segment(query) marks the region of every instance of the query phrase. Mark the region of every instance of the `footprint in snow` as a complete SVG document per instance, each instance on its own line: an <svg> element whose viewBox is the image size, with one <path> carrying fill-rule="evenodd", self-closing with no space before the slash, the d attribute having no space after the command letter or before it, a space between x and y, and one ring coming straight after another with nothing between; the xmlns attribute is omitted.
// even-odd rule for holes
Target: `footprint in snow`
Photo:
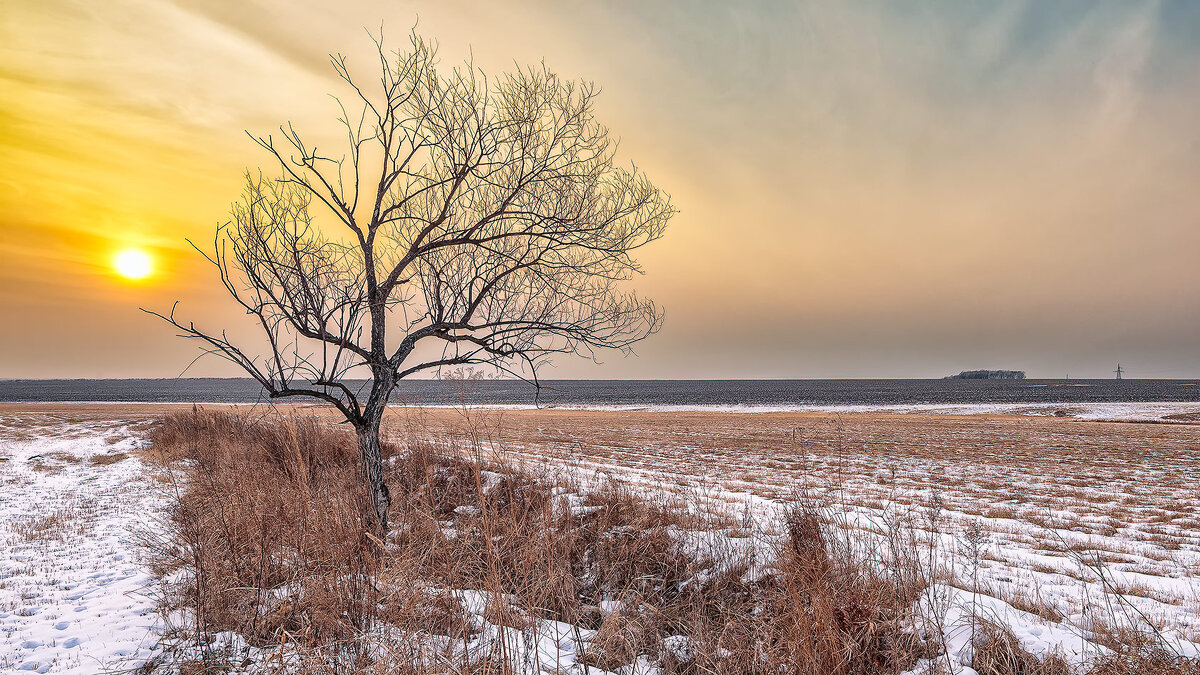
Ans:
<svg viewBox="0 0 1200 675"><path fill-rule="evenodd" d="M63 647L69 649L77 647L81 642L79 638L74 638L74 637L66 640L62 643Z"/></svg>
<svg viewBox="0 0 1200 675"><path fill-rule="evenodd" d="M66 621L60 621L54 625L54 628L61 631L66 629L70 626L70 622Z"/></svg>

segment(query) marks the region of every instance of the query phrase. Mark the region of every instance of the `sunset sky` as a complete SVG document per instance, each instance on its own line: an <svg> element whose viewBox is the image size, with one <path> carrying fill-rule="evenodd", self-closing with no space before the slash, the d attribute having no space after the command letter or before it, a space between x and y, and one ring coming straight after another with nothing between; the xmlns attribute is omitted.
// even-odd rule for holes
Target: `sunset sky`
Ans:
<svg viewBox="0 0 1200 675"><path fill-rule="evenodd" d="M487 72L542 61L563 76L594 81L603 89L597 114L621 140L620 157L641 167L681 210L665 237L641 253L646 273L635 286L667 309L666 326L631 358L609 355L602 364L562 359L543 376L600 378L935 377L972 368L1022 368L1032 377L1109 377L1119 360L1131 377L1200 377L1200 3L968 2L376 2L141 0L5 0L0 18L0 377L170 377L187 367L197 349L137 309L171 307L209 328L238 323L239 314L185 238L207 241L239 192L243 169L271 165L242 131L264 134L288 120L329 148L338 141L333 94L344 94L328 64L328 52L343 51L363 77L375 76L367 27L401 48L412 25L437 42L446 67L471 57ZM146 252L151 268L134 280L114 272L114 257L130 248ZM193 365L189 375L236 375L231 367L213 359Z"/></svg>

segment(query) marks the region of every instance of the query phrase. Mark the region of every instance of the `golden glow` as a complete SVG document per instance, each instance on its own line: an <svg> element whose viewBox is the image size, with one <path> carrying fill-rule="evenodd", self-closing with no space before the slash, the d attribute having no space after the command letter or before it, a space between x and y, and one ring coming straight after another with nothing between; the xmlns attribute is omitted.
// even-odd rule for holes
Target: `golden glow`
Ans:
<svg viewBox="0 0 1200 675"><path fill-rule="evenodd" d="M248 169L278 174L272 158L242 133L266 136L292 122L307 144L335 157L348 149L334 93L356 117L355 96L331 71L326 53L343 52L362 85L372 84L379 58L362 28L384 26L388 50L404 48L410 25L438 43L446 70L470 58L491 76L542 60L564 78L593 80L602 89L597 116L620 139L619 162L635 161L681 210L663 240L637 253L647 273L631 286L667 309L665 328L638 348L639 358L557 359L551 377L935 377L969 368L1018 368L1034 376L1109 376L1118 360L1139 377L1200 376L1200 264L1200 130L1200 15L1187 3L1050 4L1046 3L945 3L917 13L889 3L789 2L695 3L518 3L385 2L381 0L266 2L139 0L96 4L65 0L5 1L0 28L0 315L27 328L0 336L0 376L175 376L196 348L136 309L167 311L179 300L179 315L213 331L227 327L252 349L258 333L186 237L207 250ZM149 255L149 276L139 280L115 267L117 251L136 248ZM218 359L204 359L188 375L241 375ZM339 239L347 236L335 218L314 223Z"/></svg>
<svg viewBox="0 0 1200 675"><path fill-rule="evenodd" d="M128 279L137 280L145 278L152 273L152 262L150 256L143 251L135 249L126 249L116 254L113 261L114 269L119 275Z"/></svg>

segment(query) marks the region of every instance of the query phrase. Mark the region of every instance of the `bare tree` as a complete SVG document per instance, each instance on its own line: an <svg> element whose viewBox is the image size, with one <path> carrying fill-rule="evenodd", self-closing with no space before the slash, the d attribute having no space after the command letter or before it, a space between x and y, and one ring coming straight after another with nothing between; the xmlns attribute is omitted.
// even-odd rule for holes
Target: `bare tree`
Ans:
<svg viewBox="0 0 1200 675"><path fill-rule="evenodd" d="M614 144L593 117L594 85L563 80L544 67L518 68L491 80L471 63L439 73L435 46L414 33L409 50L391 55L378 40L380 78L365 88L352 77L344 55L330 57L335 72L353 91L354 106L338 101L347 142L344 154L321 154L288 123L277 136L251 137L274 158L280 171L277 179L247 172L244 194L231 208L231 220L217 229L212 250L203 253L216 268L227 291L261 327L267 347L257 354L233 343L225 331L213 332L176 318L175 308L162 317L213 352L241 366L272 398L309 397L334 405L356 429L364 473L379 526L386 527L390 498L382 477L380 424L390 396L402 378L448 365L487 364L536 383L537 369L552 354L623 350L657 330L663 317L653 303L623 290L623 283L641 270L631 252L661 236L674 211L669 199L636 169L617 166Z"/></svg>

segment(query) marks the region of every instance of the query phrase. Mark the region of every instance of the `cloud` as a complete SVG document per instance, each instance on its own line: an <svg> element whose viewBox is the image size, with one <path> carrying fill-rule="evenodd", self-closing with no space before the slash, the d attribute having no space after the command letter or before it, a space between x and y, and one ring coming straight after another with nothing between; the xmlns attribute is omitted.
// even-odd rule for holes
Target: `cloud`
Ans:
<svg viewBox="0 0 1200 675"><path fill-rule="evenodd" d="M565 76L595 79L603 88L599 115L622 140L621 151L674 196L682 211L665 239L644 251L648 275L638 285L666 306L669 321L632 362L613 358L603 367L564 362L557 375L662 377L938 375L978 365L1107 374L1116 358L1183 375L1200 375L1194 344L1200 342L1200 271L1192 259L1200 246L1200 132L1194 124L1200 105L1200 12L1193 3L950 3L931 5L820 2L530 3L496 5L358 0L340 9L310 0L285 4L131 0L95 5L29 0L7 9L0 102L0 215L7 223L46 224L79 232L79 251L103 246L92 238L147 237L162 243L206 234L236 194L240 168L263 163L240 129L264 132L289 118L324 145L336 142L325 53L343 49L364 73L373 65L364 29L384 24L394 47L419 15L422 30L441 41L443 64L471 58L490 71L542 60ZM61 241L41 253L0 242L0 254L72 266ZM199 296L192 280L179 278L174 289L185 301ZM233 316L204 300L203 319L219 322ZM146 335L144 349L171 351Z"/></svg>

